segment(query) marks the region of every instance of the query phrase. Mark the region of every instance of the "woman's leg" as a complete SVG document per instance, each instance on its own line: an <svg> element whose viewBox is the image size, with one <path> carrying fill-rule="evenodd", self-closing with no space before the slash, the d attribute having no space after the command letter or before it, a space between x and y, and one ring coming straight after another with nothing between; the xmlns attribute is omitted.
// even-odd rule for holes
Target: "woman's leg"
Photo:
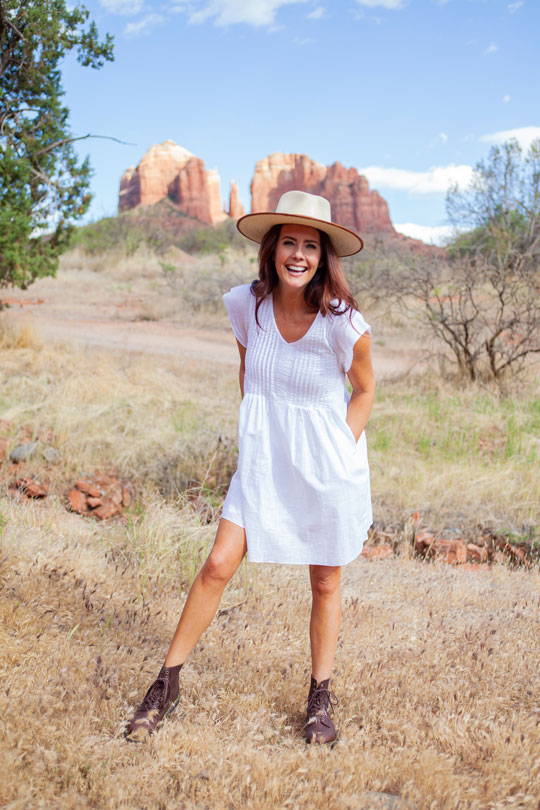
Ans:
<svg viewBox="0 0 540 810"><path fill-rule="evenodd" d="M333 722L329 715L332 709L334 698L329 689L329 681L333 666L341 620L340 567L322 566L311 565L310 575L312 594L312 608L310 626L310 633L312 664L312 674L307 703L306 721L303 732L307 743L331 743L336 739L337 733Z"/></svg>
<svg viewBox="0 0 540 810"><path fill-rule="evenodd" d="M318 683L329 678L333 667L341 620L341 594L340 590L341 566L328 566L310 565L310 577L312 593L312 606L310 626L310 634L312 665L312 675Z"/></svg>
<svg viewBox="0 0 540 810"><path fill-rule="evenodd" d="M183 663L214 616L226 585L238 567L247 549L244 529L225 519L221 518L212 550L193 583L186 601L166 658L165 663L126 727L125 736L131 742L143 742L152 734L164 717L173 711L179 700L179 673Z"/></svg>
<svg viewBox="0 0 540 810"><path fill-rule="evenodd" d="M219 523L213 547L206 561L194 580L185 603L165 660L165 666L170 667L183 664L201 636L211 622L216 612L225 587L239 566L247 550L246 538L244 529L228 520L222 518Z"/></svg>

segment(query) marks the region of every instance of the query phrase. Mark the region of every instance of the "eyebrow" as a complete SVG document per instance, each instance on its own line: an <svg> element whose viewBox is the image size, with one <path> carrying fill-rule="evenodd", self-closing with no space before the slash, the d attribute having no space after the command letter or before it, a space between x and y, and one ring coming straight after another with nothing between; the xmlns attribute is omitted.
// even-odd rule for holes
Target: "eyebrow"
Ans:
<svg viewBox="0 0 540 810"><path fill-rule="evenodd" d="M316 238L306 238L302 241L307 242L311 242L315 244L320 244L319 239L315 237ZM288 235L283 235L282 234L281 239L290 239L294 241L298 241L295 237Z"/></svg>

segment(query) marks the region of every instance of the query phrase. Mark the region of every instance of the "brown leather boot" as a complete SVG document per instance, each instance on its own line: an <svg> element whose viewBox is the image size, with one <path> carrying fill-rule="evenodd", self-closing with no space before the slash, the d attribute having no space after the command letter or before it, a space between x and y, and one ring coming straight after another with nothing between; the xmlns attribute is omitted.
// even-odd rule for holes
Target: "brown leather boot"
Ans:
<svg viewBox="0 0 540 810"><path fill-rule="evenodd" d="M338 702L336 697L329 689L329 679L322 681L318 684L312 675L307 704L307 720L304 726L305 740L309 743L326 743L333 742L337 735L334 724L328 714Z"/></svg>
<svg viewBox="0 0 540 810"><path fill-rule="evenodd" d="M157 678L148 690L142 702L135 712L125 731L124 735L129 742L144 742L155 730L165 717L171 714L177 706L179 699L179 674L182 664L172 667L162 667Z"/></svg>

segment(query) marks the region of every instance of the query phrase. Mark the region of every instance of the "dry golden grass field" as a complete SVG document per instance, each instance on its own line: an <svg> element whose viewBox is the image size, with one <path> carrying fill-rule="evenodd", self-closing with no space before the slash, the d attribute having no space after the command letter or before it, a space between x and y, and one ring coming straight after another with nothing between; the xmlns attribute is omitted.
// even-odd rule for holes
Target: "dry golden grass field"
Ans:
<svg viewBox="0 0 540 810"><path fill-rule="evenodd" d="M226 591L219 614L181 672L181 706L146 746L129 745L122 736L125 721L158 671L190 582L211 546L222 496L235 463L236 412L239 401L233 341L218 310L181 316L163 270L138 275L119 263L108 276L101 267L84 266L78 280L73 255L56 281L39 282L20 299L44 297L44 304L4 313L0 321L0 430L8 450L24 439L52 444L61 455L54 465L37 455L18 467L0 460L1 624L1 756L0 805L11 810L101 808L159 810L317 808L322 810L540 808L540 571L537 565L514 569L501 565L472 570L400 557L370 562L360 557L343 570L343 623L334 681L339 741L332 747L307 747L301 736L309 674L309 585L305 567L243 564ZM415 340L396 321L377 326L381 312L366 312L373 325L381 380L368 434L376 522L381 526L402 526L415 510L430 527L471 531L480 523L519 540L538 532L540 393L533 374L506 398L481 386L462 388L419 364L414 375L414 353L399 354ZM101 523L66 511L65 491L78 477L109 470L132 482L136 498L122 517ZM49 496L33 502L8 490L11 478L33 474L48 482ZM152 337L152 351L137 351L148 319L167 338ZM123 315L137 296L153 313ZM134 330L116 344L106 323ZM72 310L72 334L68 332L62 302ZM88 337L76 339L79 325Z"/></svg>

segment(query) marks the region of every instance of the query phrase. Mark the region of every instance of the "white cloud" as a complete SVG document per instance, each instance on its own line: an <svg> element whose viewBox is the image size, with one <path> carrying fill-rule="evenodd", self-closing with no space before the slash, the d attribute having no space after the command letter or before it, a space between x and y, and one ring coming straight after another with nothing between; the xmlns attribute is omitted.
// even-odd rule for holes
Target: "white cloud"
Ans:
<svg viewBox="0 0 540 810"><path fill-rule="evenodd" d="M150 29L164 22L166 18L162 15L158 14L149 14L137 21L128 23L125 27L123 32L127 37L141 35Z"/></svg>
<svg viewBox="0 0 540 810"><path fill-rule="evenodd" d="M472 168L467 165L453 165L434 167L425 172L411 171L402 169L371 166L359 170L361 174L365 175L372 186L408 191L412 194L422 194L445 193L453 183L458 183L461 187L469 184L472 178Z"/></svg>
<svg viewBox="0 0 540 810"><path fill-rule="evenodd" d="M404 0L356 0L357 3L363 6L372 8L376 7L380 7L393 10L402 8L404 4Z"/></svg>
<svg viewBox="0 0 540 810"><path fill-rule="evenodd" d="M495 43L490 43L490 45L485 49L484 54L485 55L489 55L494 53L498 51L498 45Z"/></svg>
<svg viewBox="0 0 540 810"><path fill-rule="evenodd" d="M432 244L441 246L446 244L455 234L455 229L451 226L428 226L412 223L394 224L395 229L400 233L415 239L419 239L428 244Z"/></svg>
<svg viewBox="0 0 540 810"><path fill-rule="evenodd" d="M210 18L215 18L215 25L224 26L237 23L245 23L257 26L270 25L274 23L276 11L282 6L307 2L307 0L248 0L208 0L200 10L191 12L189 20L194 23L200 23Z"/></svg>
<svg viewBox="0 0 540 810"><path fill-rule="evenodd" d="M511 100L511 96L510 94L506 94L502 97L501 101L504 103L509 103Z"/></svg>
<svg viewBox="0 0 540 810"><path fill-rule="evenodd" d="M521 8L524 4L524 0L516 0L516 2L513 2L507 5L507 9L509 13L513 14Z"/></svg>
<svg viewBox="0 0 540 810"><path fill-rule="evenodd" d="M540 126L529 126L527 127L518 128L482 135L479 140L486 143L501 144L510 139L515 138L524 150L528 150L533 140L540 138Z"/></svg>
<svg viewBox="0 0 540 810"><path fill-rule="evenodd" d="M133 15L139 13L143 7L143 0L100 0L100 5L108 11L112 13L124 15Z"/></svg>
<svg viewBox="0 0 540 810"><path fill-rule="evenodd" d="M322 6L318 6L312 11L307 15L307 18L312 19L320 19L325 16L326 11L324 7Z"/></svg>
<svg viewBox="0 0 540 810"><path fill-rule="evenodd" d="M448 139L448 137L447 133L443 132L440 132L437 136L441 143L447 143Z"/></svg>

